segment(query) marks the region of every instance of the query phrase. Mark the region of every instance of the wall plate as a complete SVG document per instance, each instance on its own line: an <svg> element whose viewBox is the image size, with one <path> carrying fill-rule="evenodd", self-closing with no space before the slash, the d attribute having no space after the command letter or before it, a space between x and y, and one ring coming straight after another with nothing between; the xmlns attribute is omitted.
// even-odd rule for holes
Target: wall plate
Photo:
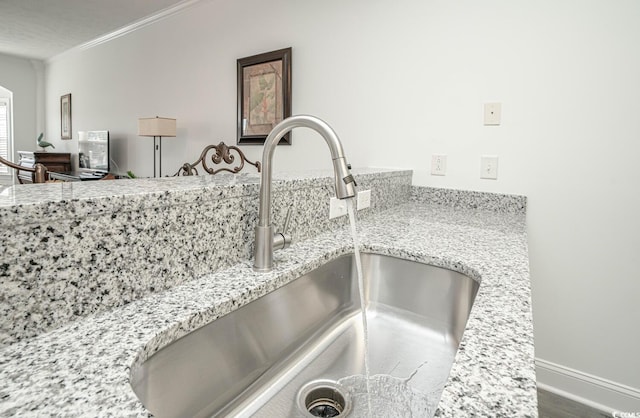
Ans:
<svg viewBox="0 0 640 418"><path fill-rule="evenodd" d="M330 208L329 219L331 219L347 215L347 201L343 199L343 200L339 199L333 196L330 200Z"/></svg>
<svg viewBox="0 0 640 418"><path fill-rule="evenodd" d="M497 179L498 173L498 156L483 155L481 158L481 173L480 178L485 179Z"/></svg>
<svg viewBox="0 0 640 418"><path fill-rule="evenodd" d="M446 172L446 168L447 156L445 155L433 154L431 162L431 175L445 176Z"/></svg>
<svg viewBox="0 0 640 418"><path fill-rule="evenodd" d="M365 190L363 191L359 191L357 194L357 210L360 210L365 209L370 207L371 203L371 190Z"/></svg>

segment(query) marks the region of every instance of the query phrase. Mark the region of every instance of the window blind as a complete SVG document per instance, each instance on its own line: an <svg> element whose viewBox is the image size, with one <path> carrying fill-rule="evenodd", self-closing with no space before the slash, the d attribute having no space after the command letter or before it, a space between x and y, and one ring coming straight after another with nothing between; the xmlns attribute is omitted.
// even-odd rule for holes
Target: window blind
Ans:
<svg viewBox="0 0 640 418"><path fill-rule="evenodd" d="M0 156L6 159L10 160L8 154L9 144L9 140L8 109L9 111L8 103L5 99L0 99ZM0 163L0 174L9 174L8 167Z"/></svg>

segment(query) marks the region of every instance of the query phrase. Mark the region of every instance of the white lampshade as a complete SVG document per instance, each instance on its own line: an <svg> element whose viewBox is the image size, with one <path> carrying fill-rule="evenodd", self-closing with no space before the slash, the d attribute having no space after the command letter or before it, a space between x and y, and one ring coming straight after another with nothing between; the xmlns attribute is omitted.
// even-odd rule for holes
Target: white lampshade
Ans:
<svg viewBox="0 0 640 418"><path fill-rule="evenodd" d="M143 136L176 137L176 119L160 117L155 117L153 118L139 118L138 127L138 135Z"/></svg>

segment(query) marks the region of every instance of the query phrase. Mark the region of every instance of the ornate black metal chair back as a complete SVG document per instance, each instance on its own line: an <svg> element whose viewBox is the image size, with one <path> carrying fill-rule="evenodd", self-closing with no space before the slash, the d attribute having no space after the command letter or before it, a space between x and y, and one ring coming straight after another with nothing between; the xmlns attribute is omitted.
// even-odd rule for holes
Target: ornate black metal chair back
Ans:
<svg viewBox="0 0 640 418"><path fill-rule="evenodd" d="M198 160L193 163L185 163L173 176L184 176L199 175L198 166L200 165L204 173L215 174L225 171L232 173L239 173L244 167L245 163L255 166L259 173L261 170L261 163L248 160L242 151L237 146L227 146L223 141L216 145L210 145L204 148ZM214 167L223 163L227 165L223 167ZM239 161L233 166L237 156ZM234 154L231 153L233 150Z"/></svg>

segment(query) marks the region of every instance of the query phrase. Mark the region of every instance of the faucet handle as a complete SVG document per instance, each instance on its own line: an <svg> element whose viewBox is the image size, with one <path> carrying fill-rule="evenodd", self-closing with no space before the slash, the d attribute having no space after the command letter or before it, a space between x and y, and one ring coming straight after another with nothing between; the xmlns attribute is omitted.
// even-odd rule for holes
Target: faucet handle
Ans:
<svg viewBox="0 0 640 418"><path fill-rule="evenodd" d="M286 234L288 228L290 223L291 217L293 210L293 205L290 205L285 216L285 220L283 225L282 232L276 232L273 236L273 249L276 250L287 248L291 245L292 239L290 235Z"/></svg>
<svg viewBox="0 0 640 418"><path fill-rule="evenodd" d="M291 217L293 210L293 205L290 205L288 208L285 218L285 220L282 229L282 234L285 234L287 231L290 223Z"/></svg>

